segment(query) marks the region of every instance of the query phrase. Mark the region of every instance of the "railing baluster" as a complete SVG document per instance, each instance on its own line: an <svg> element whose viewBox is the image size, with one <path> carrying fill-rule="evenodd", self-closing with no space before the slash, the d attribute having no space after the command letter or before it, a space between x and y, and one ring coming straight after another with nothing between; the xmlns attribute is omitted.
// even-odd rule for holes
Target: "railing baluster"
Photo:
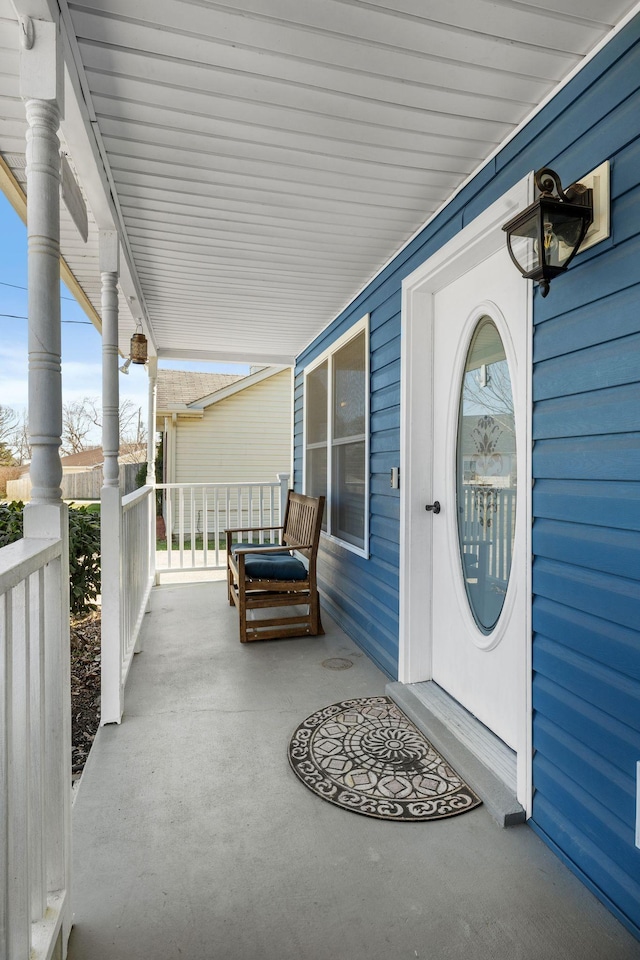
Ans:
<svg viewBox="0 0 640 960"><path fill-rule="evenodd" d="M218 492L217 488L214 488L214 513L213 517L214 521L214 528L213 532L214 540L214 565L217 567L220 563L220 548L219 525L219 509ZM206 563L206 557L205 559L205 565Z"/></svg>
<svg viewBox="0 0 640 960"><path fill-rule="evenodd" d="M168 489L167 488L166 504L167 508L166 529L167 560L169 569L172 567L172 540L173 518L173 491Z"/></svg>
<svg viewBox="0 0 640 960"><path fill-rule="evenodd" d="M45 747L44 743L45 729L44 658L44 570L41 568L29 577L29 593L27 607L29 613L31 732L30 816L31 824L30 838L31 848L31 893L32 903L31 920L36 921L43 917L46 907L46 880L44 838L46 833L44 781Z"/></svg>
<svg viewBox="0 0 640 960"><path fill-rule="evenodd" d="M208 565L208 551L209 529L209 523L208 514L209 508L208 491L208 487L203 488L203 504L202 509L204 521L203 526L203 562L205 569Z"/></svg>
<svg viewBox="0 0 640 960"><path fill-rule="evenodd" d="M13 870L16 884L14 905L25 927L25 942L29 941L29 925L34 918L31 912L25 917L25 911L29 906L32 890L31 864L29 838L30 802L30 726L29 629L28 578L14 588L14 633L12 675L13 701L11 731L13 762L10 769L13 792L12 840Z"/></svg>
<svg viewBox="0 0 640 960"><path fill-rule="evenodd" d="M197 531L196 526L195 499L195 488L191 486L190 491L190 533L191 555L191 566L195 568L195 555Z"/></svg>
<svg viewBox="0 0 640 960"><path fill-rule="evenodd" d="M259 526L261 527L265 526L264 517L264 498L262 485L258 488L259 492ZM264 543L264 534L261 534L261 542Z"/></svg>
<svg viewBox="0 0 640 960"><path fill-rule="evenodd" d="M180 567L184 568L184 488L182 485L179 489L179 530L178 534L179 538L179 549Z"/></svg>

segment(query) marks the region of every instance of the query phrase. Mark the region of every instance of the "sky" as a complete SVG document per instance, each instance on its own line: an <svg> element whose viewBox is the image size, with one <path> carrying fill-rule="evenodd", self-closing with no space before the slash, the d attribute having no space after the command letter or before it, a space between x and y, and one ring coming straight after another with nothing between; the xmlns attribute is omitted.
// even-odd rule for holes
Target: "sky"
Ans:
<svg viewBox="0 0 640 960"><path fill-rule="evenodd" d="M28 334L27 309L27 250L26 227L0 190L0 404L21 412L27 409ZM63 404L87 397L101 399L102 364L102 345L99 333L66 287L61 282L62 352L62 378ZM130 364L128 376L120 375L120 400L129 400L142 411L142 418L146 425L148 401L148 379L145 367ZM160 361L159 368L238 373L249 372L249 367L235 365ZM101 439L98 430L92 440L99 446Z"/></svg>

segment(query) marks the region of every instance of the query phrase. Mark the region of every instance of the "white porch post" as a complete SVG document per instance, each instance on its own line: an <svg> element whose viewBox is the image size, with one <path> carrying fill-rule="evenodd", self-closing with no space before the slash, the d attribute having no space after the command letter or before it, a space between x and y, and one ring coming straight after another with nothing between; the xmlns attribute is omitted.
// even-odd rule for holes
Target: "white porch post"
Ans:
<svg viewBox="0 0 640 960"><path fill-rule="evenodd" d="M59 455L62 427L61 334L60 315L60 244L59 199L60 167L58 129L63 109L62 56L57 23L22 18L23 35L20 56L20 94L26 102L27 132L26 163L28 223L29 404L28 415L32 457L30 471L32 486L31 501L24 510L24 537L61 540L61 558L47 596L47 620L44 635L44 685L45 741L41 749L45 804L43 820L42 865L47 911L38 895L32 901L32 949L37 949L36 939L56 939L60 957L65 956L71 923L70 884L71 868L71 714L70 691L68 508L61 498L62 469ZM37 836L37 823L31 823L31 845ZM29 949L23 954L15 943L15 957L29 955Z"/></svg>
<svg viewBox="0 0 640 960"><path fill-rule="evenodd" d="M156 482L155 468L156 448L156 416L157 394L157 356L151 356L148 362L148 428L147 451L147 475L146 479L147 485L153 486L154 492L149 501L149 572L155 583L156 563ZM140 652L139 640L135 652Z"/></svg>
<svg viewBox="0 0 640 960"><path fill-rule="evenodd" d="M102 382L104 470L101 497L102 608L101 631L101 724L120 722L123 710L121 672L122 615L121 578L122 511L119 478L119 426L118 307L119 243L116 230L101 230L99 236L99 259L102 289L102 348L103 370Z"/></svg>
<svg viewBox="0 0 640 960"><path fill-rule="evenodd" d="M156 446L155 442L156 428L157 378L157 357L151 356L148 362L148 375L149 379L148 394L148 430L147 453L147 476L146 481L148 485L155 485L155 468Z"/></svg>
<svg viewBox="0 0 640 960"><path fill-rule="evenodd" d="M280 484L280 523L282 524L284 521L285 512L287 503L289 486L290 474L288 473L278 473L277 478Z"/></svg>

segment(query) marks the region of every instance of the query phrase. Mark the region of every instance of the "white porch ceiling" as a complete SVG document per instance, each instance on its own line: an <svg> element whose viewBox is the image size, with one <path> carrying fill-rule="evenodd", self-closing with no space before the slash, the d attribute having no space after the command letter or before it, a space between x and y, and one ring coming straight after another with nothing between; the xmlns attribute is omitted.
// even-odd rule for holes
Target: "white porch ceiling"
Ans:
<svg viewBox="0 0 640 960"><path fill-rule="evenodd" d="M123 349L132 331L132 315L141 315L160 356L284 362L300 351L415 232L581 62L637 4L619 0L341 0L60 0L69 63L68 106L62 133L92 212L92 235L86 248L66 221L63 228L63 254L99 312L95 223L108 228L114 215L125 250L124 300ZM25 133L24 112L17 93L18 34L11 0L0 0L0 151L12 169L19 171ZM45 0L15 0L19 9Z"/></svg>

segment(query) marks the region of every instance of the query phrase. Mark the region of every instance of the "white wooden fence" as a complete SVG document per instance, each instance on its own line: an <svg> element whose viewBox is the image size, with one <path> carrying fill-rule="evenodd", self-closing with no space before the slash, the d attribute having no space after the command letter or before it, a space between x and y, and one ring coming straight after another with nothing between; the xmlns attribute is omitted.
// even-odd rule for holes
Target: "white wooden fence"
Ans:
<svg viewBox="0 0 640 960"><path fill-rule="evenodd" d="M0 956L8 960L29 960L61 955L70 923L69 888L71 773L70 694L69 635L62 629L63 617L61 606L68 578L68 563L63 564L63 540L23 539L0 549Z"/></svg>
<svg viewBox="0 0 640 960"><path fill-rule="evenodd" d="M212 570L226 568L225 529L248 527L277 527L282 523L289 482L289 474L279 474L277 482L231 483L177 483L156 485L163 497L163 514L167 533L166 552L158 551L156 557L156 573L159 577L163 570ZM260 543L266 539L262 534Z"/></svg>
<svg viewBox="0 0 640 960"><path fill-rule="evenodd" d="M100 499L103 482L103 466L100 464L90 469L74 471L69 469L64 472L61 482L62 496L63 500L96 500ZM119 467L121 495L125 495L136 489L136 481L141 468L146 464L138 463L121 463ZM30 500L31 492L31 480L28 475L15 480L8 480L6 486L8 499L26 502Z"/></svg>

